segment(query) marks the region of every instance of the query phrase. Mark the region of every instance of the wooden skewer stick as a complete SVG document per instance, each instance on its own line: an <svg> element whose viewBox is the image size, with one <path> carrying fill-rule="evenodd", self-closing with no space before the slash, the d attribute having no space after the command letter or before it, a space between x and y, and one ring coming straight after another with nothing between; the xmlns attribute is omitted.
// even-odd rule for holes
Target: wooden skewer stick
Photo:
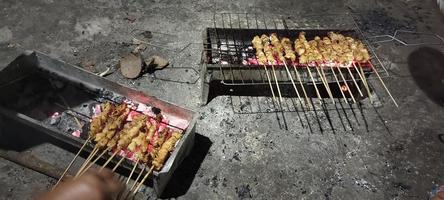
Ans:
<svg viewBox="0 0 444 200"><path fill-rule="evenodd" d="M62 95L58 94L59 98L60 98L67 109L72 110L70 106L68 104L66 100ZM82 127L82 125L76 116L73 116L74 119L80 130Z"/></svg>
<svg viewBox="0 0 444 200"><path fill-rule="evenodd" d="M271 79L267 68L266 65L263 65L266 73L267 78L271 91L273 97L273 101L276 103L277 103L276 94L275 96L274 90L272 86Z"/></svg>
<svg viewBox="0 0 444 200"><path fill-rule="evenodd" d="M344 100L348 103L348 101L343 91L342 90L341 86L334 70L332 66L330 66L330 68L333 74L337 84Z"/></svg>
<svg viewBox="0 0 444 200"><path fill-rule="evenodd" d="M295 65L296 64L293 64L293 68L295 72L298 79L300 85L304 94L306 101L306 103L309 107L311 104L307 94L305 90L305 88L302 82L301 78L297 69Z"/></svg>
<svg viewBox="0 0 444 200"><path fill-rule="evenodd" d="M109 149L108 148L104 150L103 150L101 154L94 159L94 161L93 161L83 169L82 170L80 173L81 176L84 173L96 163L104 154L108 152Z"/></svg>
<svg viewBox="0 0 444 200"><path fill-rule="evenodd" d="M133 194L136 194L140 188L149 176L153 170L154 168L154 166L152 166L148 172L146 174L138 185L133 192Z"/></svg>
<svg viewBox="0 0 444 200"><path fill-rule="evenodd" d="M286 63L285 60L282 60L284 64L286 70L291 82L296 93L298 98L302 105L302 100L298 90L297 89L297 88L292 77L292 76Z"/></svg>
<svg viewBox="0 0 444 200"><path fill-rule="evenodd" d="M368 97L371 103L373 103L372 97L371 99L370 96L371 98L371 93L369 88L367 80L365 76L365 74L361 65L358 62L359 67L359 71L357 67L354 62L353 65L356 71L358 71L359 76L360 75L361 79L363 82L368 95ZM359 72L360 70L360 73Z"/></svg>
<svg viewBox="0 0 444 200"><path fill-rule="evenodd" d="M343 74L340 69L340 67L337 67L339 73L346 87L348 92L352 99L355 104L356 102L356 101L347 82Z"/></svg>
<svg viewBox="0 0 444 200"><path fill-rule="evenodd" d="M332 99L334 105L335 103L335 102L333 98L333 95L330 88L329 84L327 80L327 78L325 74L324 68L322 67L320 67L320 70L325 82L327 87L328 87L328 92L330 92L330 96Z"/></svg>
<svg viewBox="0 0 444 200"><path fill-rule="evenodd" d="M381 82L386 91L389 95L396 106L396 107L400 107L399 106L394 98L386 86L384 82L376 69L370 61L369 60L370 65L377 76Z"/></svg>
<svg viewBox="0 0 444 200"><path fill-rule="evenodd" d="M74 162L80 154L85 147L87 143L91 140L91 137L88 137L87 139L79 150L75 156L64 171L61 176L56 183L53 188L53 189L56 188L56 187L60 182L71 167L72 166Z"/></svg>
<svg viewBox="0 0 444 200"><path fill-rule="evenodd" d="M364 96L361 90L360 89L359 85L357 84L356 80L353 75L351 71L349 66L345 67L347 68L347 70L349 73L358 91L362 98Z"/></svg>
<svg viewBox="0 0 444 200"><path fill-rule="evenodd" d="M99 170L99 172L103 170L109 163L117 154L119 152L117 149L109 158L102 166Z"/></svg>
<svg viewBox="0 0 444 200"><path fill-rule="evenodd" d="M327 92L333 103L334 105L335 103L335 102L330 89L327 81L325 76L324 76L322 72L323 72L322 69L318 69L320 68L317 63L315 67L319 77L320 77L321 80Z"/></svg>
<svg viewBox="0 0 444 200"><path fill-rule="evenodd" d="M317 87L312 74L310 68L309 70L310 66L309 68L308 64L306 68L311 79L317 95L318 99L320 103L321 106L322 104L322 99L320 95L319 91Z"/></svg>
<svg viewBox="0 0 444 200"><path fill-rule="evenodd" d="M131 192L133 190L136 185L139 179L143 173L146 167L146 165L144 164L141 171L138 175L135 181L134 182L134 183L130 189L129 191Z"/></svg>
<svg viewBox="0 0 444 200"><path fill-rule="evenodd" d="M76 174L74 178L78 177L84 168L85 167L86 167L91 160L96 154L99 150L97 146L95 146L93 150L92 150L90 154L81 166L80 168Z"/></svg>
<svg viewBox="0 0 444 200"><path fill-rule="evenodd" d="M126 182L126 184L128 184L134 172L137 167L139 160L139 158L137 158L133 168Z"/></svg>
<svg viewBox="0 0 444 200"><path fill-rule="evenodd" d="M274 78L278 93L280 102L280 106L282 110L283 108L283 100L282 96L278 82L275 69L273 63L272 66L271 64Z"/></svg>
<svg viewBox="0 0 444 200"><path fill-rule="evenodd" d="M125 158L123 155L122 157L114 167L113 166L112 172L114 172L123 161Z"/></svg>

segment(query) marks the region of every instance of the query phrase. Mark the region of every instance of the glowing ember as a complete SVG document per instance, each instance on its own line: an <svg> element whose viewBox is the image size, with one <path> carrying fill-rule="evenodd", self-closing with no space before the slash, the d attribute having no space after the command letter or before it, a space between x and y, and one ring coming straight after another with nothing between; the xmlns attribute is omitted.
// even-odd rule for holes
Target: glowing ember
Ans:
<svg viewBox="0 0 444 200"><path fill-rule="evenodd" d="M58 123L59 122L60 122L61 117L59 113L57 112L56 112L52 114L50 120L50 124L53 125Z"/></svg>
<svg viewBox="0 0 444 200"><path fill-rule="evenodd" d="M144 104L141 103L137 105L136 111L137 111L141 112L147 115L150 111L151 109L152 108Z"/></svg>
<svg viewBox="0 0 444 200"><path fill-rule="evenodd" d="M136 111L132 111L134 110L130 111L129 115L128 113L127 121L132 121L134 118L135 117L139 115L140 115L142 114Z"/></svg>
<svg viewBox="0 0 444 200"><path fill-rule="evenodd" d="M75 137L80 138L81 132L81 130L76 130L70 134L73 135Z"/></svg>
<svg viewBox="0 0 444 200"><path fill-rule="evenodd" d="M97 117L102 111L101 112L101 108L100 104L96 104L92 109L93 109L93 117Z"/></svg>

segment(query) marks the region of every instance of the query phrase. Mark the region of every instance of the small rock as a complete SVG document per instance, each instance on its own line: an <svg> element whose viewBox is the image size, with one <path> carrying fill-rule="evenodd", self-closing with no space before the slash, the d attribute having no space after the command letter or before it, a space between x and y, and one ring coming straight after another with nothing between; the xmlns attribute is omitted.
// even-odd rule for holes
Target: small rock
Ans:
<svg viewBox="0 0 444 200"><path fill-rule="evenodd" d="M155 56L157 55L153 56L153 63L151 64L154 64L155 69L161 69L165 68L169 64L168 60L165 59L159 56Z"/></svg>
<svg viewBox="0 0 444 200"><path fill-rule="evenodd" d="M142 36L147 39L151 39L153 36L152 32L150 31L145 31L141 33Z"/></svg>
<svg viewBox="0 0 444 200"><path fill-rule="evenodd" d="M131 53L123 57L120 61L120 68L122 75L126 77L127 78L133 79L138 77L142 71L142 60L140 56L141 55L136 55Z"/></svg>
<svg viewBox="0 0 444 200"><path fill-rule="evenodd" d="M252 196L250 191L250 187L247 183L246 185L242 185L238 187L235 188L237 194L240 199L252 198Z"/></svg>
<svg viewBox="0 0 444 200"><path fill-rule="evenodd" d="M95 62L91 59L83 59L80 65L81 65L81 67L89 71L92 71L94 66L95 66Z"/></svg>
<svg viewBox="0 0 444 200"><path fill-rule="evenodd" d="M239 157L239 153L237 152L235 152L233 156L233 160L234 159L238 161L241 161Z"/></svg>

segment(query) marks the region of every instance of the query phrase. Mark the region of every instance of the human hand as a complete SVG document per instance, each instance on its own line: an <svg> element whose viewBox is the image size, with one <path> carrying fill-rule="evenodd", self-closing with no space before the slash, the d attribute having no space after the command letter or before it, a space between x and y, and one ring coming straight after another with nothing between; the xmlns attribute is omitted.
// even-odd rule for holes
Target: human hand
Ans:
<svg viewBox="0 0 444 200"><path fill-rule="evenodd" d="M38 199L43 200L76 200L80 199L85 200L103 200L112 199L116 195L122 190L124 186L114 177L112 172L108 170L97 171L93 170L89 170L83 175L75 179L72 179L60 184L55 188L51 191L44 194Z"/></svg>
<svg viewBox="0 0 444 200"><path fill-rule="evenodd" d="M444 200L444 186L441 186L436 194L431 200Z"/></svg>

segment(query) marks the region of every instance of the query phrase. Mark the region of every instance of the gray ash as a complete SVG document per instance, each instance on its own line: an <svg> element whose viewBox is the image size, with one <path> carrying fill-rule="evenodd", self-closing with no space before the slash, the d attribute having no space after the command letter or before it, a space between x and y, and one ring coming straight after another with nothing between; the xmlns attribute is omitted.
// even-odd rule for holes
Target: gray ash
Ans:
<svg viewBox="0 0 444 200"><path fill-rule="evenodd" d="M415 23L411 19L402 21L394 18L388 14L385 10L372 10L370 11L364 11L357 14L358 20L357 18L357 23L359 27L365 34L372 35L380 35L387 34L391 35L397 30L415 30L416 28Z"/></svg>

